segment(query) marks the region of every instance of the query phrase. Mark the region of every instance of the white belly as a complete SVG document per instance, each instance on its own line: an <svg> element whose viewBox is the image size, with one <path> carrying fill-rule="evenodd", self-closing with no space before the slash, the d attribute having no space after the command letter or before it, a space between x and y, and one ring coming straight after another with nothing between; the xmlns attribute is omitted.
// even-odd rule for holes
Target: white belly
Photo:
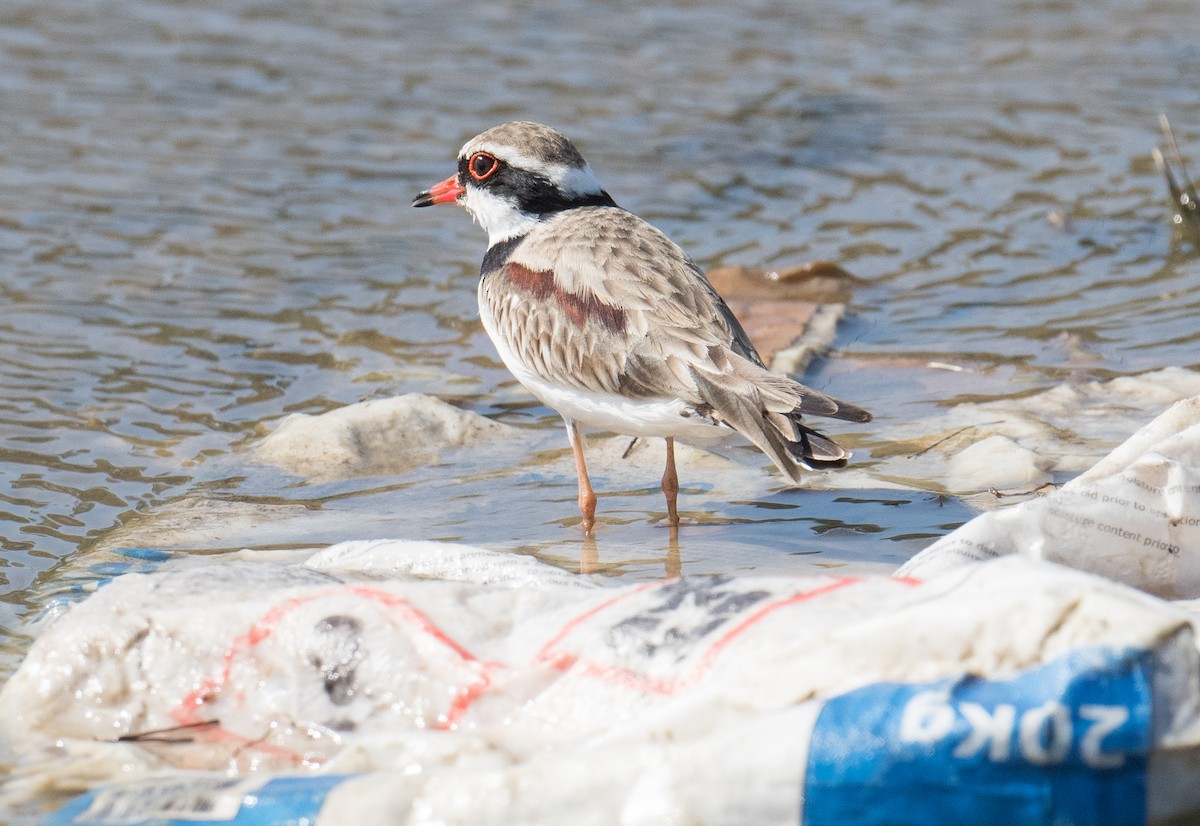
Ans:
<svg viewBox="0 0 1200 826"><path fill-rule="evenodd" d="M635 400L612 394L591 392L549 383L528 369L505 344L505 338L497 333L492 315L480 301L481 320L502 361L518 381L545 405L555 410L565 419L574 421L582 427L632 436L659 437L676 437L689 442L710 443L722 440L732 434L732 430L690 412L688 405L679 399Z"/></svg>
<svg viewBox="0 0 1200 826"><path fill-rule="evenodd" d="M514 370L514 374L528 390L544 404L555 410L565 419L574 421L586 428L633 436L658 437L677 437L687 441L704 443L719 441L733 432L697 415L691 414L686 404L680 400L633 400L613 395L594 393L561 386L552 386L527 373L523 375Z"/></svg>

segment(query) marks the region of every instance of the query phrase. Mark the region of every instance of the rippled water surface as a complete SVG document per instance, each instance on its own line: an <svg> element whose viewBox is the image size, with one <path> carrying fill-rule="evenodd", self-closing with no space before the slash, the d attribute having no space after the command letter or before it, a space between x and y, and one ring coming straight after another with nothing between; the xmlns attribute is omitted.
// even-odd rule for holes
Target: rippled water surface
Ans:
<svg viewBox="0 0 1200 826"><path fill-rule="evenodd" d="M411 195L451 173L458 146L481 129L515 117L547 121L573 135L613 196L666 231L702 263L780 266L831 258L864 279L832 352L805 376L812 385L874 409L877 425L840 429L869 468L875 428L923 416L955 401L1026 394L1062 382L1198 364L1200 273L1193 255L1172 245L1162 183L1149 160L1160 110L1169 113L1186 152L1200 146L1200 7L1193 2L994 2L559 4L187 0L41 0L0 5L0 680L27 643L18 623L42 602L60 567L114 527L185 493L295 501L341 514L327 533L296 534L293 545L369 536L446 538L578 556L571 475L530 476L520 454L492 464L465 456L402 476L306 488L285 475L246 472L248 449L283 416L419 390L559 440L557 417L522 393L498 363L477 319L474 290L485 238L459 211L410 209ZM687 512L704 481L685 478L680 558L719 570L721 542L813 554L826 542L846 554L893 565L970 514L920 493L853 496L784 491ZM652 561L667 553L655 476L637 490L602 490L603 544L643 547ZM929 360L966 367L960 374L926 369Z"/></svg>

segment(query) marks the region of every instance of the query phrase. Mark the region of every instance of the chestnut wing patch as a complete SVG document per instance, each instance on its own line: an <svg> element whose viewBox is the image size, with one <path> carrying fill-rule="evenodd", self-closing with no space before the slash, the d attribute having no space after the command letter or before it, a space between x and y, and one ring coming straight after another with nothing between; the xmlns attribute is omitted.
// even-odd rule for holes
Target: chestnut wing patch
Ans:
<svg viewBox="0 0 1200 826"><path fill-rule="evenodd" d="M570 322L578 328L583 328L590 318L613 333L624 333L626 328L626 312L620 308L602 302L591 292L574 293L564 290L558 283L552 270L534 270L516 262L509 262L505 268L507 277L513 289L543 300L554 300Z"/></svg>

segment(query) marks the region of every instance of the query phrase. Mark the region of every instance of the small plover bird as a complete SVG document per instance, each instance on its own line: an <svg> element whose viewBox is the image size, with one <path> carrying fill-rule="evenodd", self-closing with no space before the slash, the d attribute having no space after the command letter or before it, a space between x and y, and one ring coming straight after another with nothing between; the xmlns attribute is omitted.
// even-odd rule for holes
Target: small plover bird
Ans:
<svg viewBox="0 0 1200 826"><path fill-rule="evenodd" d="M717 441L734 429L764 452L791 482L799 483L802 470L844 466L850 453L802 423L802 413L866 423L871 414L767 369L739 323L698 266L662 232L615 204L571 141L553 128L530 122L514 122L491 128L467 142L458 156L456 173L413 199L414 207L460 203L488 233L489 246L482 262L478 299L482 322L505 365L532 394L563 417L575 458L583 531L591 533L597 500L587 475L583 427L640 437L666 438L666 468L662 481L670 525L678 524L674 438L703 443Z"/></svg>

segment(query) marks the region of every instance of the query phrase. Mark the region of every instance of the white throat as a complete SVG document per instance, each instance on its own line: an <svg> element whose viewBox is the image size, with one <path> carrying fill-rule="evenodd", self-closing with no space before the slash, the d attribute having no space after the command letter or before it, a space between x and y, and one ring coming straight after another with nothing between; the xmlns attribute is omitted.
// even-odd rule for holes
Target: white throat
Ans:
<svg viewBox="0 0 1200 826"><path fill-rule="evenodd" d="M489 246L529 232L538 222L537 216L520 210L514 200L498 196L489 191L469 186L461 203L488 234Z"/></svg>

